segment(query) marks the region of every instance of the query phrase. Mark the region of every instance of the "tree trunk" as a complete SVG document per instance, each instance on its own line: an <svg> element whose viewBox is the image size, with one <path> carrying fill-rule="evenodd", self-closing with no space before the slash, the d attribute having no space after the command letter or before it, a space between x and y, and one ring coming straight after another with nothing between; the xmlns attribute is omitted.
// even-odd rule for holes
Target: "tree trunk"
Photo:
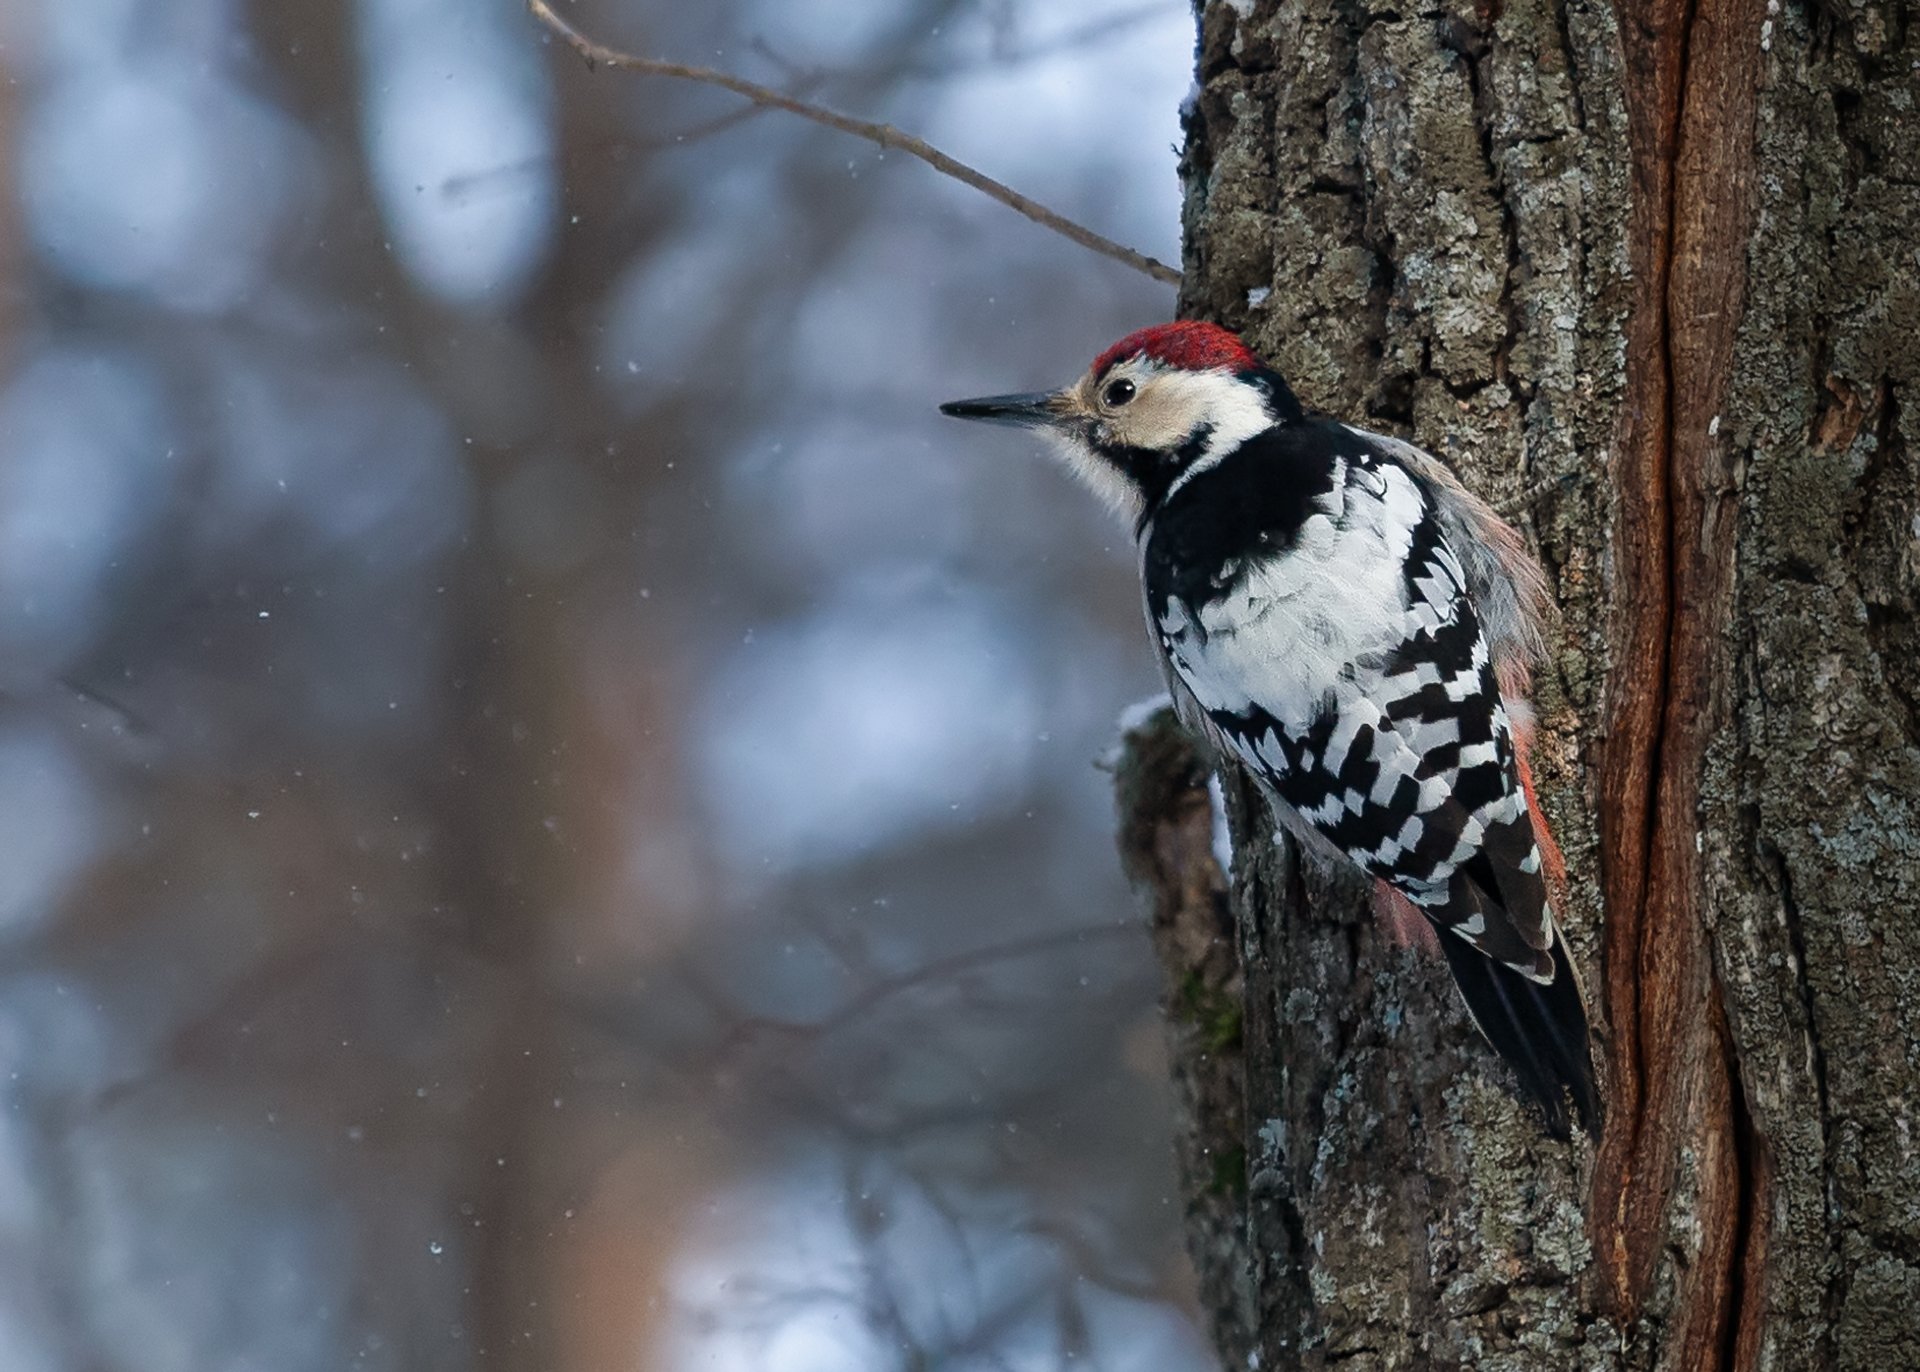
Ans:
<svg viewBox="0 0 1920 1372"><path fill-rule="evenodd" d="M1161 724L1136 733L1122 773L1123 849L1135 879L1153 891L1189 1125L1183 1147L1193 1253L1228 1368L1920 1368L1920 1149L1914 1134L1920 981L1920 334L1920 25L1900 2L1456 0L1418 11L1358 0L1214 0L1206 6L1186 161L1187 312L1241 328L1314 406L1415 438L1522 525L1546 564L1561 611L1551 659L1537 681L1536 774L1573 886L1564 918L1597 1021L1608 1114L1602 1146L1554 1144L1509 1096L1437 963L1388 943L1354 877L1322 871L1281 843L1247 787L1227 779L1236 855L1226 918L1193 754Z"/></svg>

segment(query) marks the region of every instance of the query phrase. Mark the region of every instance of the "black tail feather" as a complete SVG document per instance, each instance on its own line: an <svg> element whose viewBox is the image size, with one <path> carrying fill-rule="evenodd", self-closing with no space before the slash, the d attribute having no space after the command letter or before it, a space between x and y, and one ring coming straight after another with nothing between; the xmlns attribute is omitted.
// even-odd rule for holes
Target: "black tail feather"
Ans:
<svg viewBox="0 0 1920 1372"><path fill-rule="evenodd" d="M1551 983L1542 985L1477 950L1463 939L1441 930L1438 938L1463 997L1484 1037L1516 1073L1523 1091L1543 1109L1547 1131L1560 1140L1569 1137L1568 1099L1590 1137L1599 1138L1601 1118L1588 1047L1588 1024L1581 994L1563 946L1556 943L1553 952L1556 973Z"/></svg>

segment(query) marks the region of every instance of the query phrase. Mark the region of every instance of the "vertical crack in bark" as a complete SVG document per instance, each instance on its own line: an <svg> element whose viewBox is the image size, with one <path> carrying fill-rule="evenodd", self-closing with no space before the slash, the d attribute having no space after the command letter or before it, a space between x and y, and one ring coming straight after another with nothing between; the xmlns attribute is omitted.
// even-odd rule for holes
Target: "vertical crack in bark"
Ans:
<svg viewBox="0 0 1920 1372"><path fill-rule="evenodd" d="M1828 1191L1823 1198L1829 1206L1838 1206L1832 1195L1836 1164L1833 1111L1830 1097L1827 1058L1818 1023L1805 930L1786 857L1774 845L1757 837L1760 831L1758 815L1753 816L1757 859L1775 882L1794 964L1793 982L1802 1006L1807 1032L1808 1069L1815 1087L1821 1143L1820 1175ZM1828 1274L1823 1293L1823 1326L1818 1339L1821 1367L1834 1367L1836 1355L1834 1331L1838 1328L1845 1298L1844 1266L1836 1261Z"/></svg>
<svg viewBox="0 0 1920 1372"><path fill-rule="evenodd" d="M1720 1366L1729 1370L1757 1367L1768 1308L1764 1296L1772 1211L1773 1169L1769 1150L1753 1117L1737 1070L1728 1072L1738 1167L1738 1202L1731 1249L1734 1262ZM1730 1064L1735 1061L1731 1032L1723 1013L1718 1038Z"/></svg>
<svg viewBox="0 0 1920 1372"><path fill-rule="evenodd" d="M1673 1315L1675 1366L1723 1367L1757 1352L1767 1233L1759 1188L1770 1165L1745 1106L1706 929L1699 812L1705 751L1724 718L1730 653L1721 629L1731 594L1734 517L1730 447L1716 419L1726 397L1744 296L1746 260L1725 245L1745 242L1752 215L1761 0L1622 0L1633 158L1632 260L1640 289L1632 317L1627 403L1621 426L1621 577L1627 590L1603 778L1603 849L1608 901L1605 986L1614 1042L1613 1117L1595 1176L1595 1227L1611 1300L1622 1314L1637 1315L1677 1219L1671 1210L1686 1159L1698 1238Z"/></svg>
<svg viewBox="0 0 1920 1372"><path fill-rule="evenodd" d="M1518 406L1517 428L1525 432L1533 386L1511 375L1511 356L1525 329L1517 290L1522 263L1518 234L1522 211L1496 147L1494 100L1483 65L1490 60L1492 49L1491 24L1483 34L1458 25L1442 32L1442 44L1462 61L1471 96L1482 161L1499 205L1499 223L1503 252L1501 289L1497 308L1502 321L1502 332L1491 357L1492 380L1510 387ZM1524 464L1518 473L1523 486L1532 476ZM1486 382L1472 388L1477 392Z"/></svg>
<svg viewBox="0 0 1920 1372"><path fill-rule="evenodd" d="M1488 51L1469 21L1441 12L1260 3L1251 17L1223 0L1209 6L1200 110L1214 146L1188 167L1192 262L1185 309L1250 325L1333 406L1412 419L1413 379L1430 380L1417 326L1380 347L1380 318L1418 271L1398 259L1435 246L1434 234L1383 220L1379 208L1409 187L1347 169L1385 165L1365 139L1363 93L1387 108L1424 99L1427 118L1458 116L1462 92L1432 87L1428 24L1465 61L1481 148L1510 227L1543 124L1536 90L1502 65L1503 32L1534 58L1532 23L1597 77L1572 81L1573 118L1590 132L1568 151L1583 206L1606 202L1576 235L1573 279L1582 284L1573 389L1531 410L1548 436L1571 415L1577 442L1615 422L1612 586L1600 589L1584 527L1559 537L1569 609L1590 614L1610 591L1607 721L1597 751L1605 918L1601 1000L1612 1025L1609 1138L1594 1168L1587 1227L1597 1288L1562 1297L1500 1268L1545 1232L1493 1233L1470 1167L1505 1137L1474 1091L1418 1083L1406 1098L1430 1113L1390 1142L1372 1131L1359 1091L1396 1104L1423 1059L1374 1057L1352 997L1393 992L1401 975L1327 912L1344 908L1281 854L1241 881L1250 1124L1249 1152L1275 1161L1237 1222L1254 1274L1256 1338L1269 1367L1344 1361L1442 1365L1526 1330L1600 1330L1619 1365L1728 1369L1800 1347L1807 1222L1798 1116L1782 1112L1783 1063L1756 1007L1755 948L1772 949L1774 933L1739 923L1765 902L1744 882L1708 891L1709 871L1752 875L1753 841L1725 823L1724 763L1753 760L1743 737L1729 759L1733 668L1751 668L1755 649L1725 639L1734 578L1735 472L1755 462L1747 513L1765 515L1765 484L1810 476L1763 469L1778 412L1753 394L1780 328L1780 264L1764 232L1754 262L1752 318L1741 331L1761 167L1792 147L1757 112L1763 62L1780 63L1768 102L1793 96L1800 53L1761 56L1767 0L1615 0L1612 17L1572 3L1512 14ZM1522 374L1542 356L1524 331L1559 322L1555 260L1525 234L1508 242L1500 300ZM1910 598L1894 568L1865 591L1868 640L1890 659L1910 640ZM1863 396L1814 417L1838 465L1867 416L1888 414ZM1485 440L1498 426L1429 390L1422 425ZM1884 1286L1848 1299L1844 1275L1825 1291L1829 1350ZM1383 1235L1428 1244L1417 1271L1406 1247L1341 1245L1356 1213L1380 1216ZM1823 191L1810 212L1829 260L1862 250L1830 224ZM1803 932L1792 909L1779 946L1827 938L1827 915L1809 905ZM1907 516L1853 530L1885 563ZM1861 486L1898 485L1885 444L1872 450ZM1835 1153L1854 1148L1843 1125L1823 1119L1830 1206ZM1395 24L1403 41L1356 53L1359 34ZM1270 262L1273 299L1257 311L1242 302ZM1583 1245L1555 1257L1548 1278L1585 1269ZM1618 235L1618 175L1631 187L1625 245ZM1429 1196L1389 1172L1428 1166ZM1476 377L1447 385L1455 401L1487 385ZM1262 836L1257 811L1235 816L1250 841ZM1902 1230L1895 1253L1904 1267L1920 1249ZM1612 352L1626 310L1624 380ZM1855 1069L1833 1057L1835 1095ZM1377 91L1352 75L1385 64ZM1485 102L1502 116L1489 148ZM1797 35L1790 5L1775 41ZM1772 577L1748 561L1745 588ZM1828 1051L1844 1036L1827 1015ZM1348 283L1364 270L1364 303Z"/></svg>
<svg viewBox="0 0 1920 1372"><path fill-rule="evenodd" d="M1667 471L1670 439L1669 366L1665 315L1670 257L1672 152L1678 113L1678 49L1658 0L1621 4L1621 36L1627 76L1631 196L1628 257L1639 286L1627 327L1628 370L1618 435L1619 504L1617 562L1622 607L1600 776L1600 835L1606 910L1603 986L1611 1037L1609 1128L1596 1168L1594 1213L1597 1251L1612 1304L1625 1311L1637 1304L1654 1247L1647 1226L1627 1213L1637 1191L1663 1194L1671 1188L1673 1158L1654 1156L1662 1174L1651 1179L1639 1174L1647 1065L1643 1051L1641 950L1648 912L1658 756L1671 632L1670 531Z"/></svg>
<svg viewBox="0 0 1920 1372"><path fill-rule="evenodd" d="M1566 70L1570 77L1568 87L1574 119L1573 130L1584 135L1587 131L1587 113L1582 82L1577 78L1582 66L1572 32L1570 4L1562 2L1551 6L1553 20Z"/></svg>

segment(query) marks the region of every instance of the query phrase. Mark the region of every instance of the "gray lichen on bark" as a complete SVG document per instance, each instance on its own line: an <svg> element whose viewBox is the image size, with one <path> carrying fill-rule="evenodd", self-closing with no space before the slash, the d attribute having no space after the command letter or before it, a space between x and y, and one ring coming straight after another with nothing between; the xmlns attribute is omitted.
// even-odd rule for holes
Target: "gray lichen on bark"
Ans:
<svg viewBox="0 0 1920 1372"><path fill-rule="evenodd" d="M1202 7L1198 93L1188 123L1184 312L1240 328L1313 406L1408 436L1441 456L1523 528L1547 566L1560 612L1536 690L1535 775L1571 877L1562 922L1624 1058L1612 1073L1628 1142L1601 1156L1544 1141L1465 1022L1442 970L1384 940L1357 881L1302 860L1231 776L1241 1055L1209 1059L1186 1159L1246 1155L1244 1205L1195 1204L1190 1226L1220 1349L1231 1367L1920 1367L1920 1152L1910 1142L1920 1045L1905 1009L1920 988L1920 475L1913 435L1920 352L1920 27L1900 4L1838 6L1529 0L1408 9L1364 0L1214 3ZM1163 937L1171 985L1218 985L1222 967ZM1646 829L1599 822L1602 792L1641 787ZM1151 825L1123 786L1135 880L1161 890L1136 855ZM1646 735L1605 736L1637 690ZM1244 1117L1220 1104L1225 1070L1243 1071ZM1702 949L1664 984L1665 947ZM1687 861L1659 863L1685 822ZM1175 1060L1191 1061L1192 1027L1175 1029ZM1622 758L1621 737L1640 739L1649 759Z"/></svg>
<svg viewBox="0 0 1920 1372"><path fill-rule="evenodd" d="M1624 134L1610 12L1518 4L1489 26L1472 13L1412 16L1300 3L1240 16L1225 4L1204 11L1200 95L1190 132L1187 310L1241 327L1314 406L1406 433L1446 459L1542 538L1564 607L1556 660L1539 685L1546 727L1539 746L1550 811L1577 875L1590 867L1594 841L1581 798L1579 715L1593 688L1584 666L1604 638L1604 480L1585 455L1604 450L1622 363ZM1305 864L1288 846L1267 844L1258 800L1242 795L1235 807L1243 852L1264 854L1235 875L1248 977L1251 1226L1255 1327L1222 1332L1227 1349L1261 1353L1263 1366L1347 1359L1378 1366L1564 1358L1570 1349L1609 1357L1619 1338L1588 1312L1577 1288L1589 1258L1581 1217L1583 1155L1540 1139L1536 1123L1509 1099L1438 968L1382 939L1358 881ZM1584 899L1565 915L1580 956L1591 963L1597 903Z"/></svg>
<svg viewBox="0 0 1920 1372"><path fill-rule="evenodd" d="M1770 1148L1773 1172L1769 1347L1776 1367L1920 1367L1920 1151L1913 1146L1920 1039L1912 1007L1920 1003L1920 601L1920 124L1920 29L1900 6L1860 6L1829 12L1787 8L1772 18L1758 129L1763 201L1750 251L1749 291L1725 426L1741 458L1737 597L1729 638L1731 722L1712 748L1702 818L1712 897L1708 903L1751 1108Z"/></svg>

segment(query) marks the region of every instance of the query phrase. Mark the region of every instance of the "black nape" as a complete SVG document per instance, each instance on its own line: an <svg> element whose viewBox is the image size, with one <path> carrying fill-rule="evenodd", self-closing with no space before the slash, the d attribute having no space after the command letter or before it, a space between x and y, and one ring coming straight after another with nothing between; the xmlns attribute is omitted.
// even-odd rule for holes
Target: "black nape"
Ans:
<svg viewBox="0 0 1920 1372"><path fill-rule="evenodd" d="M1261 388L1267 395L1270 408L1278 423L1295 423L1305 418L1305 409L1282 376L1270 368L1261 366L1239 373L1242 379Z"/></svg>

